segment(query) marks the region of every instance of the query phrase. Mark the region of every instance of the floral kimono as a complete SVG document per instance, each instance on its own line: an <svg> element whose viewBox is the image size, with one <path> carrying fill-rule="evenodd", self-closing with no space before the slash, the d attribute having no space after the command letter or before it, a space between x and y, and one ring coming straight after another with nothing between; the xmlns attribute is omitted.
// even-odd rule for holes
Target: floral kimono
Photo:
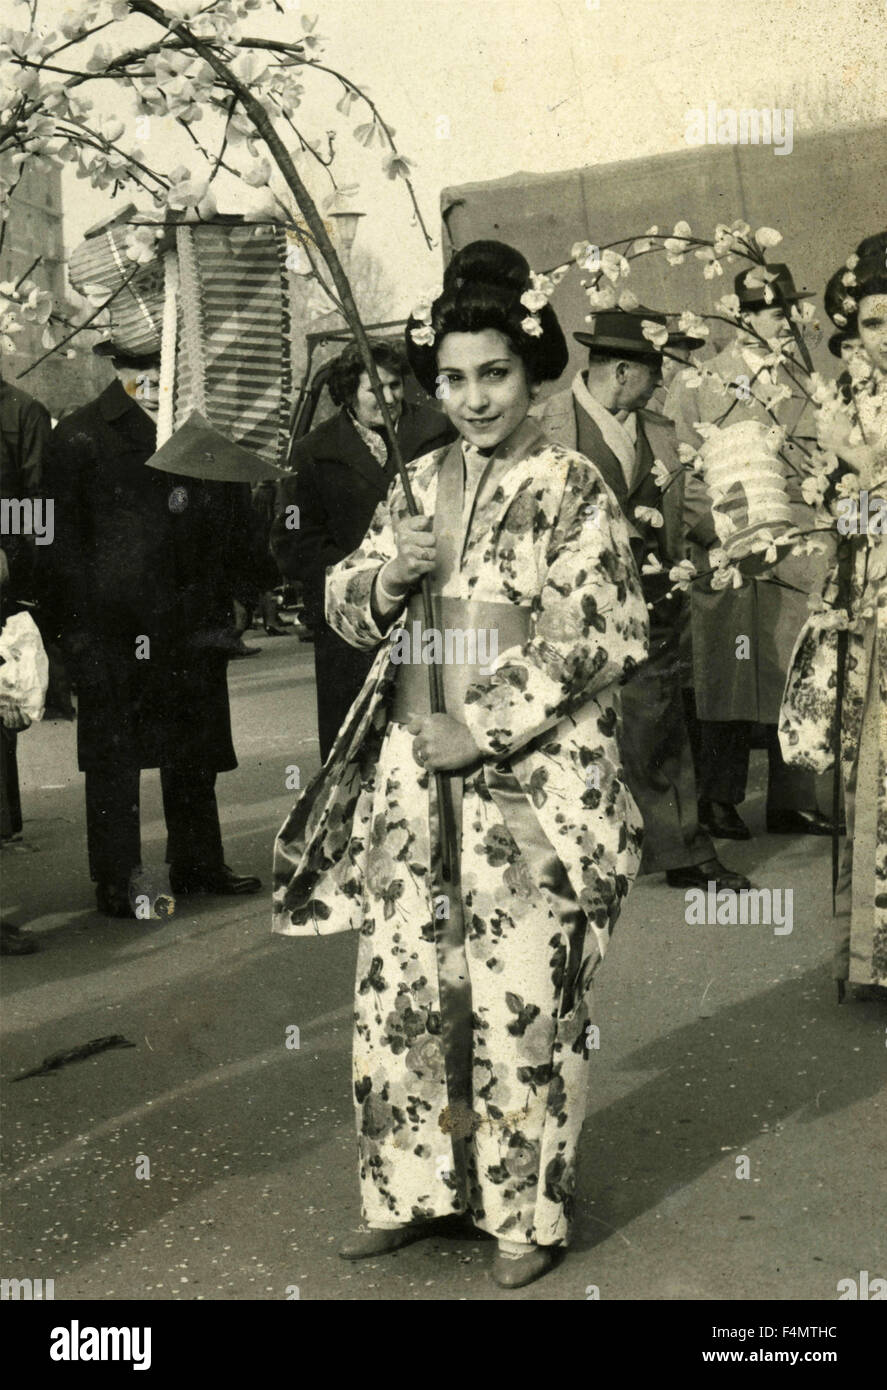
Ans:
<svg viewBox="0 0 887 1390"><path fill-rule="evenodd" d="M325 765L303 794L278 836L275 851L274 931L295 936L351 929L359 931L353 1060L363 1217L372 1226L468 1212L476 1225L498 1237L541 1244L565 1244L569 1233L577 1142L584 1114L591 981L638 866L642 826L619 765L619 684L646 656L647 616L623 518L612 493L585 457L549 442L534 421L527 420L487 458L464 444L432 452L408 466L415 498L423 513L435 514L444 468L464 464L468 478L462 512L440 508L435 530L449 534L454 561L441 590L442 599L524 610L526 640L501 651L449 712L468 726L483 756L455 775L459 853L455 888L441 872L435 778L412 757L413 736L396 716L396 684L405 668L392 658L404 632L402 617L384 634L375 623L369 599L376 574L397 553L393 524L408 513L399 479L378 508L361 547L327 573L327 620L351 644L379 652ZM467 1090L460 1090L460 1058L466 1062Z"/></svg>
<svg viewBox="0 0 887 1390"><path fill-rule="evenodd" d="M887 522L887 385L885 381L880 392L857 399L860 426L847 424L847 445L837 445L845 457L856 457L860 475L843 489L864 528L867 511L879 518L843 543L851 547L848 604L849 622L834 605L838 597L837 575L832 577L824 592L825 610L814 614L798 640L786 687L781 714L780 737L784 757L821 773L833 765L835 744L837 627L848 626L841 727L841 766L846 811L847 835L836 890L835 979L856 984L887 986L887 534L883 529ZM874 499L884 500L883 511Z"/></svg>

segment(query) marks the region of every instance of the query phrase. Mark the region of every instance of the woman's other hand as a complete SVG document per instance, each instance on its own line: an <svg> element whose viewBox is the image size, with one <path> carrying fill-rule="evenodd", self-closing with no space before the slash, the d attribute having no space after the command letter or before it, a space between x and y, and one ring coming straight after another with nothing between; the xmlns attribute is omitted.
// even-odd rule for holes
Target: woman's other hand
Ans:
<svg viewBox="0 0 887 1390"><path fill-rule="evenodd" d="M429 715L411 715L407 725L409 732L414 735L413 754L418 764L432 772L454 770L468 766L481 758L482 754L468 727L448 714L438 713Z"/></svg>

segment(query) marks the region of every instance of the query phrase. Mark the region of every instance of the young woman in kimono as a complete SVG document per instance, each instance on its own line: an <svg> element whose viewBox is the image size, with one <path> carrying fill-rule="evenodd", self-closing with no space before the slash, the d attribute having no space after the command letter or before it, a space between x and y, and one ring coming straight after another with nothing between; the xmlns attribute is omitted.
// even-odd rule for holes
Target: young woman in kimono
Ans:
<svg viewBox="0 0 887 1390"><path fill-rule="evenodd" d="M646 656L647 616L624 522L615 499L589 460L549 441L527 414L537 384L561 375L568 353L555 313L531 292L528 264L519 253L497 242L479 242L456 254L439 297L407 326L407 348L414 371L428 392L438 391L461 439L407 466L420 517L410 517L401 481L395 480L359 548L326 573L326 620L350 643L378 654L323 769L305 791L278 836L275 851L275 931L294 935L359 930L353 1065L363 1217L367 1226L339 1251L346 1259L381 1254L432 1232L429 1220L460 1212L499 1240L493 1275L502 1286L517 1287L544 1274L569 1235L578 1138L584 1114L591 981L638 866L642 825L619 764L619 685ZM430 661L441 661L447 713L431 714L426 680ZM431 574L437 627L422 635L419 580ZM440 851L442 817L452 827L457 854L448 866Z"/></svg>
<svg viewBox="0 0 887 1390"><path fill-rule="evenodd" d="M846 577L842 587L836 571L823 593L826 604L846 606L850 614L842 707L840 755L848 831L836 888L836 930L834 970L840 1000L846 980L858 986L887 988L887 275L883 270L887 241L885 233L874 254L856 264L856 283L847 289L847 309L856 304L842 328L859 339L858 359L850 364L850 381L836 401L822 408L818 429L820 444L837 455L859 493L846 542ZM799 641L782 706L781 737L786 758L824 772L832 763L836 692L834 633L823 632ZM838 515L848 516L847 500L838 501Z"/></svg>

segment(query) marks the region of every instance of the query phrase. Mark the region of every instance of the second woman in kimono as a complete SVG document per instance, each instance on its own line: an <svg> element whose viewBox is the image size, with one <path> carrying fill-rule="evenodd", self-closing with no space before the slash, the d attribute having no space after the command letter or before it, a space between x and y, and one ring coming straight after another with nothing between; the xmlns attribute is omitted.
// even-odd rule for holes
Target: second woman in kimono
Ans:
<svg viewBox="0 0 887 1390"><path fill-rule="evenodd" d="M353 1067L362 1208L366 1227L339 1251L346 1259L379 1254L431 1233L432 1219L461 1212L498 1240L493 1277L513 1288L544 1274L570 1235L578 1137L584 1116L592 980L640 861L641 822L624 780L618 745L619 685L646 656L647 616L620 508L592 463L549 440L527 415L537 385L560 375L568 359L563 333L519 253L497 242L479 242L459 252L448 268L442 293L407 325L407 350L420 383L440 396L461 440L407 466L420 517L410 517L402 484L395 480L359 548L326 573L326 619L345 640L377 656L324 767L303 794L278 836L275 851L275 931L295 936L351 929L359 932ZM428 663L441 661L446 713L430 713ZM431 575L436 627L424 629L418 584Z"/></svg>
<svg viewBox="0 0 887 1390"><path fill-rule="evenodd" d="M780 731L785 758L822 773L835 761L837 728L840 732L839 758L848 832L836 884L834 973L841 1001L847 981L865 991L887 991L887 276L884 272L887 233L867 239L868 255L856 256L838 274L854 270L841 301L847 313L839 327L858 344L848 358L848 379L836 396L822 401L817 428L820 443L838 462L839 487L833 505L841 538L838 561L823 594L824 612L813 616L799 639L784 695ZM833 619L844 610L840 625L848 628L843 672L836 669L837 643ZM840 678L843 687L840 722L835 719Z"/></svg>

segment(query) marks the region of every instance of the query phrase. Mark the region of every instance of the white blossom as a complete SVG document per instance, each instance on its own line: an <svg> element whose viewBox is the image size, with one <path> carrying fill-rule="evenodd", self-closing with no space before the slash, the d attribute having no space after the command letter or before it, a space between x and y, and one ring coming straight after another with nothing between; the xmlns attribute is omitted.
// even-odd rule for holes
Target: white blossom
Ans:
<svg viewBox="0 0 887 1390"><path fill-rule="evenodd" d="M757 229L754 234L755 239L760 247L765 248L771 248L777 246L783 239L782 234L777 230L771 227L764 226Z"/></svg>

